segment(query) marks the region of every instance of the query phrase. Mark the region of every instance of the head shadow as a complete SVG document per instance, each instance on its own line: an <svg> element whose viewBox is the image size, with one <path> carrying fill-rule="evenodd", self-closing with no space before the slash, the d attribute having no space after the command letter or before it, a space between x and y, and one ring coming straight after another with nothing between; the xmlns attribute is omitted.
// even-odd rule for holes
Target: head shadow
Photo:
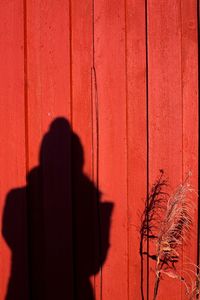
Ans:
<svg viewBox="0 0 200 300"><path fill-rule="evenodd" d="M109 247L109 236L113 206L113 202L101 202L101 192L92 180L83 172L84 160L84 151L79 137L72 129L66 118L57 118L51 124L48 131L44 136L41 144L39 156L39 165L32 169L27 175L27 183L25 187L17 188L10 191L6 199L3 217L2 232L5 240L12 252L12 263L10 277L7 292L6 300L19 299L23 300L32 299L44 299L68 299L95 300L94 292L89 278L98 273L106 259Z"/></svg>

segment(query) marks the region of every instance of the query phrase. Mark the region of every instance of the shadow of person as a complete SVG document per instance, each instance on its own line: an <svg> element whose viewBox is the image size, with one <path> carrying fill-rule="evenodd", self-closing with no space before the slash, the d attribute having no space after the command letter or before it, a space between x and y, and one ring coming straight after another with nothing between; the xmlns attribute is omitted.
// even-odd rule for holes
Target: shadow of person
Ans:
<svg viewBox="0 0 200 300"><path fill-rule="evenodd" d="M57 118L51 124L49 130L45 135L42 141L39 156L40 164L27 174L27 185L10 191L6 199L3 217L2 232L4 238L12 252L12 261L10 278L7 291L6 300L41 300L66 299L95 300L94 292L89 278L98 273L106 258L109 247L109 239L110 223L113 206L112 202L101 202L101 193L95 185L83 172L84 160L84 153L80 139L72 130L68 121L64 118Z"/></svg>

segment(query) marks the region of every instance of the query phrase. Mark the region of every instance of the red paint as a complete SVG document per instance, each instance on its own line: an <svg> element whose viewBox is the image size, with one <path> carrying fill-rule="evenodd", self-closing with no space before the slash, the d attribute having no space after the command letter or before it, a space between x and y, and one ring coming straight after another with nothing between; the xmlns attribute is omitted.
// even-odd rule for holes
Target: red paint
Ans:
<svg viewBox="0 0 200 300"><path fill-rule="evenodd" d="M28 146L29 172L31 176L29 185L35 185L36 196L29 200L30 220L30 241L32 250L30 258L32 262L31 269L33 297L40 299L71 298L73 293L73 274L72 265L73 261L72 248L72 205L69 200L71 196L70 179L70 150L69 131L65 122L55 123L55 130L49 128L57 117L65 117L70 123L71 119L70 54L70 33L69 4L65 1L54 2L42 1L27 1L27 62L28 94ZM67 289L64 287L67 280ZM59 159L64 161L60 164ZM42 189L37 185L42 185ZM39 175L43 178L38 179ZM63 151L66 153L65 158Z"/></svg>
<svg viewBox="0 0 200 300"><path fill-rule="evenodd" d="M128 139L127 143L128 159L128 221L128 237L129 249L128 272L128 285L129 299L141 299L141 275L143 278L143 291L145 296L147 292L146 285L147 272L146 263L147 265L146 257L143 257L143 271L141 265L141 259L139 254L140 242L140 215L144 208L144 201L147 191L147 117L146 94L146 64L145 11L144 1L131 1L133 0L127 2L126 12L127 14L127 53L126 51L127 59L127 127Z"/></svg>
<svg viewBox="0 0 200 300"><path fill-rule="evenodd" d="M1 224L0 251L0 299L4 299L7 292L7 286L9 278L11 275L11 259L12 257L11 250L7 244L8 243L12 249L15 238L12 233L17 225L18 229L16 236L23 239L18 247L19 252L18 259L21 265L21 276L18 282L18 289L21 290L20 295L27 295L27 259L26 254L27 250L26 245L26 227L24 227L24 221L26 225L26 214L19 203L18 210L21 217L20 220L15 217L12 209L16 207L17 203L17 198L12 203L10 198L14 188L21 187L25 182L25 167L26 163L25 150L25 123L24 100L24 59L23 12L23 1L1 2L0 7L0 15L1 19L0 30L1 43L0 48L1 61L0 66L1 70L0 77L0 139L1 143L0 152L0 163L1 167L0 182L0 220Z"/></svg>
<svg viewBox="0 0 200 300"><path fill-rule="evenodd" d="M182 74L183 96L183 174L185 175L189 169L192 173L191 183L195 190L198 191L198 118L198 97L199 93L197 84L198 76L198 67L196 59L198 51L196 20L196 5L195 1L187 2L189 1L183 1L182 6ZM194 202L195 212L193 220L193 231L187 246L186 244L183 249L183 263L187 263L192 261L197 265L197 258L198 254L197 249L198 225L198 205L196 196L194 193L190 200ZM184 289L182 294L184 300Z"/></svg>
<svg viewBox="0 0 200 300"><path fill-rule="evenodd" d="M21 246L21 276L24 295L19 295L19 284L15 296L22 300L27 300L27 294L31 287L37 299L57 299L79 297L91 298L91 292L97 300L108 300L141 299L141 263L139 253L140 238L139 234L140 220L148 187L147 182L151 185L159 174L159 169L164 169L170 183L170 190L180 184L188 171L192 171L192 184L197 191L198 169L198 79L197 1L147 1L147 21L145 17L145 1L132 0L122 1L61 1L31 1L19 2L0 4L1 21L0 30L1 43L0 48L1 66L0 95L0 125L1 131L0 146L0 214L1 226L0 249L0 300L4 300L8 289L9 278L13 269L11 258ZM161 282L158 299L185 299L184 288L178 283L166 278ZM152 299L155 274L153 262L144 259L143 284L145 299ZM190 258L195 263L197 259L197 230L198 218L196 209L192 237L189 246L183 246L182 265ZM30 190L32 195L25 200L25 194ZM27 242L25 237L27 229L29 233ZM104 261L100 267L100 255ZM197 206L197 198L192 199ZM20 223L15 223L20 215ZM17 245L10 244L15 239ZM74 169L71 173L71 163Z"/></svg>
<svg viewBox="0 0 200 300"><path fill-rule="evenodd" d="M158 4L157 1L150 1L148 6L149 54L149 142L150 147L149 151L150 163L149 167L150 173L150 184L154 181L160 168L164 169L169 179L171 189L175 188L185 177L187 173L191 170L193 174L193 181L197 191L197 145L198 141L197 136L197 64L197 24L195 7L196 2L192 0L190 4L186 1L181 2L177 1L174 3L167 1ZM184 287L177 282L176 285L176 293L174 290L174 281L167 278L160 285L159 295L160 299L170 298L171 299L183 299L184 293ZM190 260L196 261L196 228L197 222L195 222L194 231L195 238L190 241L190 247L194 250L189 254ZM155 275L150 270L150 299L152 296L154 279ZM184 268L185 257L188 256L188 249L183 248L182 268ZM150 262L150 268L154 269L154 264ZM194 128L194 132L189 134L191 127ZM195 201L197 206L197 198L194 196Z"/></svg>
<svg viewBox="0 0 200 300"><path fill-rule="evenodd" d="M112 221L110 233L110 247L106 262L103 267L102 276L102 299L127 299L128 295L128 288L127 284L128 280L128 257L127 214L127 153L126 96L125 36L125 8L123 1L100 1L95 3L95 62L97 75L97 79L99 103L99 181L100 187L104 194L104 199L112 201L115 205L112 217Z"/></svg>

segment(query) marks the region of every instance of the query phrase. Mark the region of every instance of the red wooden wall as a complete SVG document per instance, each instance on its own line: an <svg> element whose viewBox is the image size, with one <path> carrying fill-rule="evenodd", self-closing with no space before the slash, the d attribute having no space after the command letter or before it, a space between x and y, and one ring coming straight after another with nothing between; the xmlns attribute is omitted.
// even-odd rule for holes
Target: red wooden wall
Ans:
<svg viewBox="0 0 200 300"><path fill-rule="evenodd" d="M61 299L108 300L141 299L141 269L139 251L139 236L140 216L148 189L159 174L159 169L164 169L172 189L181 183L188 171L192 171L192 185L198 190L198 35L197 0L87 0L83 1L75 0L2 0L0 4L0 132L0 221L1 226L0 249L0 300L21 300L38 299ZM183 286L172 279L166 278L161 284L158 299L186 299ZM154 279L154 262L145 261L144 276L144 299L152 299ZM192 238L188 246L184 246L182 264L189 257L191 261L197 262L197 212L196 208ZM36 193L42 181L42 193ZM100 268L99 257L103 255L104 259ZM84 171L81 170L84 156Z"/></svg>

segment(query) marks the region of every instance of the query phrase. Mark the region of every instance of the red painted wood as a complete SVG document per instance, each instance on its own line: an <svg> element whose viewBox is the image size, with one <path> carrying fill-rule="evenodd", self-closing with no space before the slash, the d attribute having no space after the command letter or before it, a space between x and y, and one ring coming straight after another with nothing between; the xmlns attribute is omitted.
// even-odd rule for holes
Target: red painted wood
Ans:
<svg viewBox="0 0 200 300"><path fill-rule="evenodd" d="M197 5L196 1L183 1L181 6L182 16L182 76L183 98L183 173L185 177L189 169L192 172L191 183L195 191L191 196L191 200L194 204L195 211L193 219L193 224L191 236L186 245L184 245L183 252L183 268L188 268L194 270L194 268L187 262L197 264L198 256L197 248L198 232L198 197L196 193L198 190L198 60L197 62L198 54L197 29ZM182 298L186 299L184 288L182 294Z"/></svg>
<svg viewBox="0 0 200 300"><path fill-rule="evenodd" d="M79 140L80 146L84 160L80 170L73 167L75 175L73 179L73 192L72 203L75 219L73 225L75 226L73 238L75 247L74 259L75 261L74 275L75 281L75 295L76 299L88 299L100 297L100 288L99 279L100 265L99 250L98 209L97 201L101 200L97 195L100 191L97 185L96 174L96 149L95 145L97 137L96 132L96 122L94 114L95 106L93 95L93 90L94 72L92 68L93 64L93 5L91 0L85 2L76 1L72 1L71 6L71 12L72 62L72 124L73 130ZM79 159L77 156L75 147L75 160Z"/></svg>
<svg viewBox="0 0 200 300"><path fill-rule="evenodd" d="M168 178L169 176L171 188L174 188L182 182L182 168L183 164L182 149L182 107L181 58L181 13L179 1L172 2L168 1L158 3L155 1L150 1L148 8L148 30L149 34L148 38L149 44L149 143L150 147L149 152L150 165L149 163L150 177L150 183L151 185L158 175L159 169L164 169ZM179 282L176 282L176 294L174 291L174 280L170 280L169 278L165 278L160 285L158 299L168 298L173 299L181 299L181 286ZM155 270L155 262L150 262L150 272L149 277L150 299L152 299L155 274L152 270ZM152 251L155 249L149 249Z"/></svg>
<svg viewBox="0 0 200 300"><path fill-rule="evenodd" d="M28 64L27 68L28 72L28 96L29 130L30 142L29 169L38 163L38 151L43 135L48 129L51 122L58 116L65 116L70 120L70 46L69 27L70 23L69 18L69 5L62 2L51 4L46 1L34 2L30 0L27 4L27 38Z"/></svg>
<svg viewBox="0 0 200 300"><path fill-rule="evenodd" d="M155 1L150 1L148 8L149 56L149 130L150 134L149 136L150 150L149 154L150 160L150 182L153 182L159 169L164 169L169 178L171 187L174 188L181 183L184 178L188 164L184 155L184 134L188 135L185 118L185 111L189 111L189 107L185 105L184 84L183 75L185 78L183 55L185 48L182 24L182 13L184 13L179 1L175 3L168 1L159 4ZM176 292L174 292L174 281L167 278L160 284L159 299L167 298L174 299L180 299L182 286L177 282L176 285ZM154 279L155 275L150 272L150 296L151 298ZM150 263L150 268L155 269L154 264ZM193 72L194 80L198 77ZM195 146L197 141L195 138Z"/></svg>
<svg viewBox="0 0 200 300"><path fill-rule="evenodd" d="M29 149L29 176L28 185L30 189L29 209L30 229L30 257L32 269L31 277L33 298L42 299L51 299L60 298L72 299L73 289L73 276L72 266L73 262L72 251L72 218L70 173L71 163L71 155L70 128L71 108L70 54L70 18L69 3L65 1L27 1L27 39L28 103L28 127Z"/></svg>
<svg viewBox="0 0 200 300"><path fill-rule="evenodd" d="M127 139L126 116L126 82L125 53L125 11L124 2L109 1L99 1L95 2L95 63L97 75L97 85L99 104L98 108L99 116L99 180L100 188L103 193L103 199L114 202L114 208L111 225L110 234L110 246L106 261L103 266L102 275L102 299L127 299L128 295L128 251L127 228Z"/></svg>
<svg viewBox="0 0 200 300"><path fill-rule="evenodd" d="M0 3L1 22L0 29L1 44L0 48L1 66L0 85L0 126L1 130L0 147L0 214L1 226L0 249L0 300L4 300L7 292L15 293L15 299L28 300L28 293L37 299L65 299L102 300L141 299L141 264L139 252L140 236L140 215L144 207L148 181L150 187L159 174L159 169L163 169L169 179L171 192L182 181L188 171L193 171L191 181L196 191L198 178L198 89L197 0L157 1L153 0L101 1L31 1ZM183 286L171 279L165 278L160 285L158 299L186 299ZM197 199L194 193L192 200L196 205L193 230L189 245L183 247L182 267L188 260L197 262ZM149 260L149 268L145 258L143 279L144 299L152 299L155 263ZM11 257L16 254L21 267L14 272L15 287L9 285L9 277L13 275L13 264ZM145 18L145 3L147 3L147 25Z"/></svg>
<svg viewBox="0 0 200 300"><path fill-rule="evenodd" d="M24 80L24 54L23 1L12 1L10 2L0 2L0 16L1 20L0 27L0 54L1 58L0 63L0 141L0 218L0 228L1 232L0 243L0 299L10 299L15 297L19 299L27 299L28 295L27 248L26 243L27 232L26 205L24 194L20 198L21 188L18 192L15 190L25 184L26 159L25 150L26 145L25 141Z"/></svg>
<svg viewBox="0 0 200 300"><path fill-rule="evenodd" d="M147 191L147 118L146 95L146 45L145 30L145 1L132 1L127 1L126 13L127 15L127 53L126 51L127 59L127 122L128 140L127 144L128 148L128 230L129 255L128 264L128 293L129 299L141 299L141 274L142 270L141 265L141 259L139 254L140 244L140 217L141 213L144 209L144 202ZM144 255L143 260L143 292L145 296L147 292L146 287L146 280L147 276L146 267L146 258Z"/></svg>

